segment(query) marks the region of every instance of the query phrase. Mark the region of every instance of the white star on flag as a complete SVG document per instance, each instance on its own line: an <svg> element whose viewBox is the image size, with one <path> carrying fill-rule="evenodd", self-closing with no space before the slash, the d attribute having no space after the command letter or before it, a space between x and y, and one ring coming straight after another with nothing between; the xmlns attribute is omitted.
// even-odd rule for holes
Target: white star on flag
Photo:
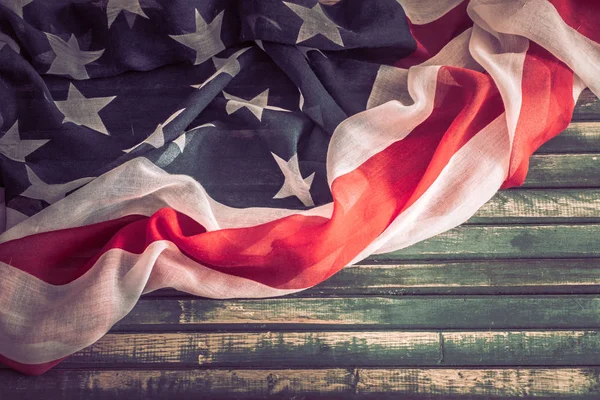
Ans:
<svg viewBox="0 0 600 400"><path fill-rule="evenodd" d="M268 106L268 97L269 88L250 100L247 100L234 96L223 91L223 96L227 99L226 110L227 114L230 115L235 112L244 107L247 108L260 122L262 119L262 114L265 108L266 109L278 111L289 112L289 110L273 106Z"/></svg>
<svg viewBox="0 0 600 400"><path fill-rule="evenodd" d="M73 181L60 184L48 184L42 181L28 165L26 165L27 176L31 184L20 196L36 199L43 200L50 204L52 204L61 199L64 198L67 193L80 187L94 179L94 177L87 177L78 179Z"/></svg>
<svg viewBox="0 0 600 400"><path fill-rule="evenodd" d="M196 133L199 130L206 127L215 127L215 125L211 123L208 123L201 125L191 129L186 132L182 133L177 139L173 140L173 143L177 145L179 148L182 154L184 150L186 145L186 134L189 135Z"/></svg>
<svg viewBox="0 0 600 400"><path fill-rule="evenodd" d="M15 13L20 17L23 18L23 7L24 7L32 2L34 0L2 0L4 1L0 1L1 4L11 10Z"/></svg>
<svg viewBox="0 0 600 400"><path fill-rule="evenodd" d="M284 2L284 4L292 10L297 16L301 18L303 22L298 34L296 43L300 43L320 34L327 38L336 44L343 47L344 45L339 31L340 27L333 22L324 12L320 4L318 3L311 8L304 7L293 3Z"/></svg>
<svg viewBox="0 0 600 400"><path fill-rule="evenodd" d="M0 153L10 159L19 162L25 162L25 157L32 153L40 147L47 143L50 140L21 140L18 128L18 121L15 121L11 128L0 138Z"/></svg>
<svg viewBox="0 0 600 400"><path fill-rule="evenodd" d="M63 101L55 101L55 105L64 115L63 123L69 122L95 130L108 136L109 134L98 113L113 100L117 97L116 96L92 98L85 98L82 94L71 82L68 91L67 99Z"/></svg>
<svg viewBox="0 0 600 400"><path fill-rule="evenodd" d="M149 18L144 12L138 0L109 0L107 6L107 11L106 9L108 24L109 29L113 23L120 13L123 11L127 19L128 24L130 28L133 26L133 22L136 15L140 16L147 19ZM129 16L132 16L131 23L129 17Z"/></svg>
<svg viewBox="0 0 600 400"><path fill-rule="evenodd" d="M310 189L315 175L314 171L308 178L304 178L303 179L299 168L298 155L296 154L290 158L287 162L283 159L275 154L271 153L283 174L285 179L281 188L273 198L274 199L278 199L295 196L307 207L314 206L314 202L310 193Z"/></svg>
<svg viewBox="0 0 600 400"><path fill-rule="evenodd" d="M168 35L173 39L186 46L196 51L196 57L194 65L200 64L209 59L209 58L225 49L224 44L221 39L221 30L224 12L219 13L210 24L206 23L196 8L195 16L196 31L191 33L178 35Z"/></svg>
<svg viewBox="0 0 600 400"><path fill-rule="evenodd" d="M199 89L205 86L209 82L213 80L218 74L224 73L234 77L240 72L241 68L238 57L246 51L251 48L249 47L239 50L227 58L223 58L211 57L216 70L214 74L213 74L201 84L191 85L194 88Z"/></svg>
<svg viewBox="0 0 600 400"><path fill-rule="evenodd" d="M164 122L159 124L151 135L142 142L128 149L121 150L126 153L128 153L138 147L145 143L150 145L155 148L159 148L165 145L165 141L163 129L164 127L171 122L185 110L185 108L176 111L168 118Z"/></svg>
<svg viewBox="0 0 600 400"><path fill-rule="evenodd" d="M81 51L76 37L72 34L67 42L55 35L49 33L45 33L49 43L53 51L56 56L46 74L69 75L75 79L81 80L89 78L85 66L101 57L105 49L94 51Z"/></svg>

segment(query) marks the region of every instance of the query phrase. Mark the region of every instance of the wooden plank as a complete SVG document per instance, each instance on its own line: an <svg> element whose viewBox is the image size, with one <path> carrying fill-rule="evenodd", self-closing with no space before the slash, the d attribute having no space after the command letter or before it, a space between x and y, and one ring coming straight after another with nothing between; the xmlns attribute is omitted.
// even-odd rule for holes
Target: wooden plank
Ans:
<svg viewBox="0 0 600 400"><path fill-rule="evenodd" d="M600 154L596 153L591 153L587 154L539 154L531 157L529 171L525 182L521 187L536 188L557 188L580 187L600 187Z"/></svg>
<svg viewBox="0 0 600 400"><path fill-rule="evenodd" d="M571 399L597 399L600 394L600 368L561 368L459 369L393 368L386 369L364 368L350 369L337 368L333 369L292 369L230 370L220 369L190 370L53 370L40 377L32 378L8 371L0 371L0 386L7 399L28 399L49 398L99 400L126 398L130 400L177 399L255 399L260 398L297 399L347 399L367 398L388 399L392 398L413 399L472 399L537 397L548 398L567 397Z"/></svg>
<svg viewBox="0 0 600 400"><path fill-rule="evenodd" d="M598 246L600 235L600 224L584 224L582 225L522 225L500 226L461 226L415 244L409 247L390 253L370 256L371 261L391 262L410 260L500 259L563 258L591 258L600 256L600 246Z"/></svg>
<svg viewBox="0 0 600 400"><path fill-rule="evenodd" d="M245 333L182 333L160 334L109 334L92 346L71 356L61 364L61 368L101 367L154 368L184 367L188 368L209 367L262 368L284 367L352 367L356 365L394 365L438 365L441 358L440 334L436 332L388 332L277 332Z"/></svg>
<svg viewBox="0 0 600 400"><path fill-rule="evenodd" d="M445 365L526 366L596 365L600 365L600 331L487 331L485 332L444 332L440 334L443 341L439 344L443 350L440 364Z"/></svg>
<svg viewBox="0 0 600 400"><path fill-rule="evenodd" d="M386 331L356 332L339 331L335 332L296 332L204 333L108 334L93 345L73 355L60 364L58 368L177 368L222 367L249 368L355 367L440 366L531 366L600 365L600 331L514 331L422 332Z"/></svg>
<svg viewBox="0 0 600 400"><path fill-rule="evenodd" d="M585 89L581 94L576 104L572 117L573 121L600 121L600 102L596 96L589 90Z"/></svg>
<svg viewBox="0 0 600 400"><path fill-rule="evenodd" d="M113 327L113 332L134 332L195 330L200 331L220 329L244 331L281 329L292 330L304 330L319 329L336 330L360 327L364 329L404 329L413 330L448 329L600 329L600 297L593 295L530 295L476 296L436 296L364 297L280 298L253 300L207 300L187 298L183 299L142 299L127 316Z"/></svg>
<svg viewBox="0 0 600 400"><path fill-rule="evenodd" d="M584 224L582 225L535 225L493 226L461 226L406 248L390 253L373 256L369 259L376 261L418 260L483 259L570 258L590 258L600 256L600 249L598 240L600 236L600 224Z"/></svg>
<svg viewBox="0 0 600 400"><path fill-rule="evenodd" d="M298 295L376 295L425 294L501 294L518 293L524 294L539 293L572 293L577 292L598 293L600 289L600 259L561 260L515 260L390 264L369 264L349 266L317 286Z"/></svg>
<svg viewBox="0 0 600 400"><path fill-rule="evenodd" d="M506 190L500 191L477 212L467 223L475 223L500 224L505 223L539 223L600 222L600 189L549 189L545 190L535 189L526 189L522 190Z"/></svg>
<svg viewBox="0 0 600 400"><path fill-rule="evenodd" d="M557 136L546 143L537 150L537 153L568 153L591 152L600 152L600 123L596 122L572 122L568 128ZM600 112L597 117L600 119Z"/></svg>
<svg viewBox="0 0 600 400"><path fill-rule="evenodd" d="M600 258L590 259L507 260L387 264L363 264L348 266L319 285L287 297L310 297L340 295L351 296L374 295L447 294L600 294ZM169 289L149 293L145 298L177 297L192 297L184 293Z"/></svg>

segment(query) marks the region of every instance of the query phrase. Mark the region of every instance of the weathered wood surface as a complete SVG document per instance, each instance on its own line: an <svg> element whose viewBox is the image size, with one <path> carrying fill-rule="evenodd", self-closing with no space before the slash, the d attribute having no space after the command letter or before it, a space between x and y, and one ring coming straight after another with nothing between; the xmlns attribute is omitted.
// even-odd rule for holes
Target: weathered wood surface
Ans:
<svg viewBox="0 0 600 400"><path fill-rule="evenodd" d="M9 399L35 399L48 398L48 393L54 393L56 398L67 400L78 399L111 400L117 398L125 398L131 400L178 399L252 399L267 398L295 400L316 398L339 399L369 398L374 399L475 399L536 397L541 398L597 399L600 395L600 368L514 368L510 369L488 368L479 369L375 368L329 369L206 369L184 370L55 370L36 378L28 378L9 371L0 371L0 380L6 384L2 389L2 395Z"/></svg>
<svg viewBox="0 0 600 400"><path fill-rule="evenodd" d="M525 183L520 187L531 188L556 188L579 187L600 187L600 153L590 153L588 154L539 154L531 157L529 169Z"/></svg>
<svg viewBox="0 0 600 400"><path fill-rule="evenodd" d="M375 331L247 332L213 332L109 334L92 346L77 353L62 363L58 368L168 368L174 366L191 368L210 367L263 368L283 367L288 368L325 367L408 366L532 366L598 365L600 354L600 331L588 331Z"/></svg>
<svg viewBox="0 0 600 400"><path fill-rule="evenodd" d="M493 224L519 223L523 224L530 223L563 223L600 222L600 189L521 189L517 190L505 190L499 192L479 210L466 224L478 223Z"/></svg>
<svg viewBox="0 0 600 400"><path fill-rule="evenodd" d="M579 225L521 225L499 226L461 226L403 249L390 253L370 256L371 261L423 260L513 259L556 258L587 258L600 257L600 224L581 224Z"/></svg>
<svg viewBox="0 0 600 400"><path fill-rule="evenodd" d="M538 149L537 153L569 153L592 152L600 152L600 123L596 122L572 122L567 129L560 134L543 145Z"/></svg>
<svg viewBox="0 0 600 400"><path fill-rule="evenodd" d="M431 329L600 329L600 297L595 295L565 295L437 296L387 296L300 298L278 298L254 300L207 300L189 298L181 299L142 299L130 313L113 328L114 332L167 331L195 330L202 331L220 329L244 331L283 329L289 330L330 329L393 329L427 330Z"/></svg>

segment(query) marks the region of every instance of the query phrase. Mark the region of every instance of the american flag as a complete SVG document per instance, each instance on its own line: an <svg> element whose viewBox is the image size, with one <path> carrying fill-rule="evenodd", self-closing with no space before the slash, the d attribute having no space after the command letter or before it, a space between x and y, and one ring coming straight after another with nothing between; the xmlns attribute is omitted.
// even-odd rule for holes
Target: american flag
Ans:
<svg viewBox="0 0 600 400"><path fill-rule="evenodd" d="M141 295L166 287L209 298L255 298L279 296L306 289L370 255L404 248L463 223L500 189L523 183L532 151L567 127L577 98L585 86L600 95L600 2L593 0L139 0L0 0L0 329L0 362L28 374L41 374L67 356L95 342L132 309Z"/></svg>

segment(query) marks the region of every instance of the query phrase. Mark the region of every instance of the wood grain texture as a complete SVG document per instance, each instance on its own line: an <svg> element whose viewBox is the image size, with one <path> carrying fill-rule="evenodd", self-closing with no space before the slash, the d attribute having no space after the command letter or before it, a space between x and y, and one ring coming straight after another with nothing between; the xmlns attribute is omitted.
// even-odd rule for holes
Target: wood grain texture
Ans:
<svg viewBox="0 0 600 400"><path fill-rule="evenodd" d="M125 334L109 334L93 345L75 354L60 364L57 368L151 368L156 369L174 367L196 368L203 367L268 368L337 367L458 366L531 366L600 365L600 331L487 331L449 332L439 331L413 332L384 330L364 332L349 331L327 332L249 332Z"/></svg>
<svg viewBox="0 0 600 400"><path fill-rule="evenodd" d="M596 153L591 153L587 154L541 154L535 155L530 158L529 170L525 182L521 187L528 188L555 188L600 187L600 154Z"/></svg>
<svg viewBox="0 0 600 400"><path fill-rule="evenodd" d="M442 294L550 294L554 293L575 294L600 294L600 258L588 259L503 260L478 261L439 262L388 264L372 264L367 262L347 267L323 282L310 289L286 297L313 297L337 295L352 296L377 295ZM164 289L145 295L145 298L178 297L177 298L193 297L171 289Z"/></svg>
<svg viewBox="0 0 600 400"><path fill-rule="evenodd" d="M593 295L565 295L441 296L431 296L412 296L386 297L380 296L308 298L277 298L257 300L146 299L142 299L127 316L113 327L114 332L172 331L190 330L205 331L224 329L229 331L268 330L355 329L407 329L411 330L452 329L600 329L600 297Z"/></svg>
<svg viewBox="0 0 600 400"><path fill-rule="evenodd" d="M554 138L548 141L537 150L537 153L569 153L592 152L600 152L600 123L596 122L572 122L567 129Z"/></svg>
<svg viewBox="0 0 600 400"><path fill-rule="evenodd" d="M336 369L261 369L253 370L241 369L169 370L69 370L65 371L53 370L40 377L30 378L8 371L0 371L0 386L7 399L31 399L48 398L49 392L64 400L78 399L101 400L124 398L131 400L178 399L260 399L268 398L293 400L304 399L355 399L359 398L382 399L400 398L405 399L475 399L531 397L550 398L567 397L571 399L597 399L600 394L600 368L532 368L490 369L364 368Z"/></svg>
<svg viewBox="0 0 600 400"><path fill-rule="evenodd" d="M328 295L334 294L353 295L382 294L390 295L407 294L491 294L514 293L528 294L535 293L573 293L579 291L597 294L600 289L600 259L590 259L554 260L506 260L426 263L384 264L369 264L350 266L304 294Z"/></svg>
<svg viewBox="0 0 600 400"><path fill-rule="evenodd" d="M506 190L500 191L489 201L481 207L475 215L466 224L481 223L491 224L520 223L538 223L600 222L600 189L527 189L523 190Z"/></svg>
<svg viewBox="0 0 600 400"><path fill-rule="evenodd" d="M389 262L411 260L439 260L500 259L565 258L591 258L600 256L600 246L598 246L600 235L600 224L583 224L581 225L522 225L500 226L461 226L400 250L385 254L374 255L368 258L372 261Z"/></svg>

